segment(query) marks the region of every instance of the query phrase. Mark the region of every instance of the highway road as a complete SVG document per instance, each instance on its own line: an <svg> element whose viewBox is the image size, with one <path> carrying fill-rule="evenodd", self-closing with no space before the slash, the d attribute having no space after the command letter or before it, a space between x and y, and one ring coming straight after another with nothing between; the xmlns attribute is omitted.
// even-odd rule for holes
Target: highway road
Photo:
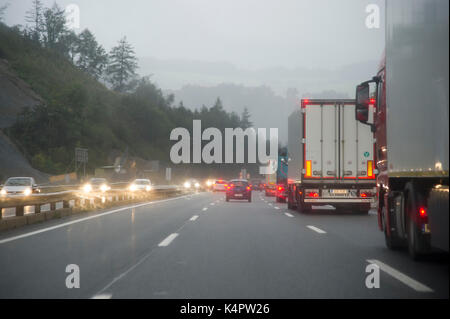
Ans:
<svg viewBox="0 0 450 319"><path fill-rule="evenodd" d="M438 256L422 262L412 262L406 251L392 252L385 247L383 234L378 231L375 215L336 214L333 210L316 210L307 215L287 210L286 204L276 203L274 197L265 197L263 193L253 192L252 203L235 201L225 202L223 193L201 193L132 206L110 209L29 226L0 234L0 298L449 298L449 270L447 257ZM380 287L370 289L366 287L366 266L376 263L380 270ZM66 266L75 263L80 271L80 288L66 288Z"/></svg>

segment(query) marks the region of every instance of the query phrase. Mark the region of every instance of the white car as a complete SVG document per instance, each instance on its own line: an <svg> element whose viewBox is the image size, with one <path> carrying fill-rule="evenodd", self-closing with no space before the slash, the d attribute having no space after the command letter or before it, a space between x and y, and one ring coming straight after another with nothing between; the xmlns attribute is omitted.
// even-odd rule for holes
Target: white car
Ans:
<svg viewBox="0 0 450 319"><path fill-rule="evenodd" d="M227 182L223 180L216 180L212 188L214 192L221 191L226 191L226 188Z"/></svg>
<svg viewBox="0 0 450 319"><path fill-rule="evenodd" d="M36 193L40 192L40 191L33 177L9 177L0 192L0 196L15 195L28 196L32 194L32 193Z"/></svg>
<svg viewBox="0 0 450 319"><path fill-rule="evenodd" d="M136 179L129 185L128 189L131 191L145 191L147 192L152 190L152 185L150 180L148 179Z"/></svg>

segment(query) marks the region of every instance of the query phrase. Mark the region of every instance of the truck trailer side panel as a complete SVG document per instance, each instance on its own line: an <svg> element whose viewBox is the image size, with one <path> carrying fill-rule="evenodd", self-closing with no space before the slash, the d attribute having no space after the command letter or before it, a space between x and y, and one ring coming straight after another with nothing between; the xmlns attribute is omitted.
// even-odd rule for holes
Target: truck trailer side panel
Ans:
<svg viewBox="0 0 450 319"><path fill-rule="evenodd" d="M397 0L387 2L386 13L387 17L386 34L386 77L387 85L386 92L387 114L387 143L389 167L389 175L402 175L416 173L425 175L434 174L448 175L449 165L449 43L449 0Z"/></svg>

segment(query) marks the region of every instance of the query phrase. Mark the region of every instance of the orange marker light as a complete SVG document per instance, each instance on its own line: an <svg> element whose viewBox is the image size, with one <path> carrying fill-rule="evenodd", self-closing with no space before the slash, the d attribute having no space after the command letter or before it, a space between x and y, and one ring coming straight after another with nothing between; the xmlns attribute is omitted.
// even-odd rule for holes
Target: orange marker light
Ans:
<svg viewBox="0 0 450 319"><path fill-rule="evenodd" d="M312 175L312 171L311 160L307 160L306 163L306 172L305 176L307 177L311 177Z"/></svg>

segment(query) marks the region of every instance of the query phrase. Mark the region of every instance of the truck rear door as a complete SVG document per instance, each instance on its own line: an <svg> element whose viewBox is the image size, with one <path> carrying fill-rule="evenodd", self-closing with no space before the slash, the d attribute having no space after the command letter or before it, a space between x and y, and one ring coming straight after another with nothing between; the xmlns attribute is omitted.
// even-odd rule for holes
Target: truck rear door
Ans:
<svg viewBox="0 0 450 319"><path fill-rule="evenodd" d="M346 179L375 179L374 168L374 139L370 127L355 120L355 105L352 103L344 103L339 106L340 122L340 134L339 139L341 144L340 153L340 166L341 178Z"/></svg>
<svg viewBox="0 0 450 319"><path fill-rule="evenodd" d="M324 179L331 180L354 179L374 179L374 138L369 126L357 122L354 117L355 107L353 100L302 100L303 118L303 140L304 144L303 179Z"/></svg>

